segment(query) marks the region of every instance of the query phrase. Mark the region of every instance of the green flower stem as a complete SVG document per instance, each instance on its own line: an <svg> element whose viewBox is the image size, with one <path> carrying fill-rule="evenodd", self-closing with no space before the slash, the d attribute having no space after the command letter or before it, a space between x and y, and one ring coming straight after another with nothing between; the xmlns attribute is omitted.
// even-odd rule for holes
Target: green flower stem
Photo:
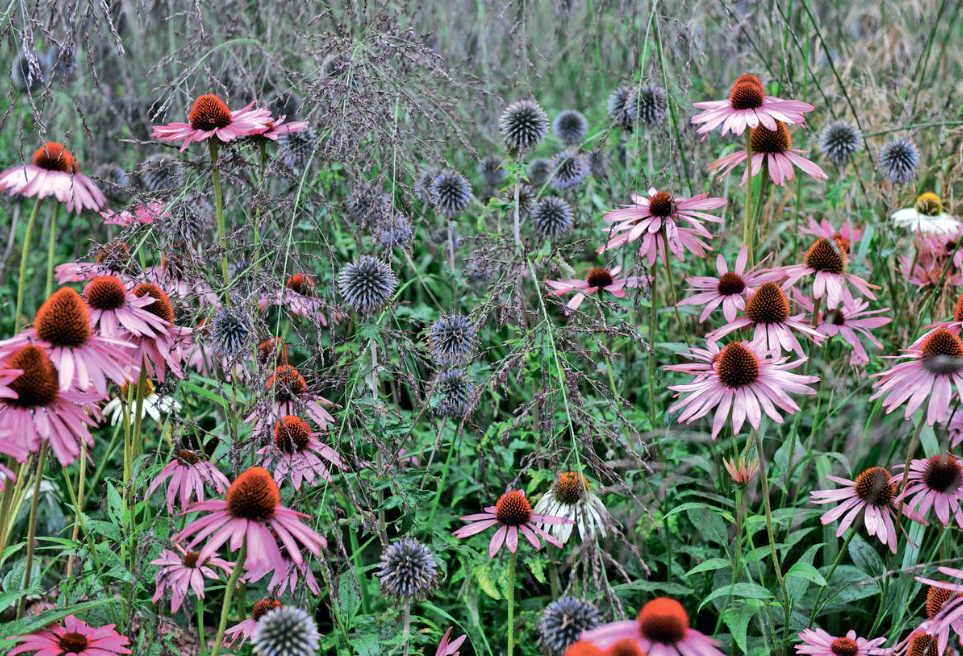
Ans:
<svg viewBox="0 0 963 656"><path fill-rule="evenodd" d="M204 639L205 635L203 618L204 604L203 598L196 598L195 602L198 637L198 656L204 656Z"/></svg>
<svg viewBox="0 0 963 656"><path fill-rule="evenodd" d="M520 173L516 173L514 188L514 206L513 219L514 239L516 247L520 250L522 246L520 234L520 212L519 201L520 197L521 175Z"/></svg>
<svg viewBox="0 0 963 656"><path fill-rule="evenodd" d="M848 535L842 547L839 551L830 569L825 578L826 585L820 588L814 601L812 610L807 624L807 628L811 628L819 609L819 603L821 600L824 592L828 586L832 576L841 562L844 554L848 553L848 546L857 532L858 524L851 527Z"/></svg>
<svg viewBox="0 0 963 656"><path fill-rule="evenodd" d="M29 519L27 542L26 570L24 574L23 590L29 589L35 550L36 523L41 484L48 451L48 442L44 441L41 447L38 457ZM27 594L20 599L16 620L22 619L26 606Z"/></svg>
<svg viewBox="0 0 963 656"><path fill-rule="evenodd" d="M228 266L226 232L221 181L218 160L218 141L215 137L208 140L211 163L212 183L214 189L215 203L215 210L218 232L219 244L222 251L222 273L225 291L229 285L229 271ZM227 298L225 294L225 303Z"/></svg>
<svg viewBox="0 0 963 656"><path fill-rule="evenodd" d="M512 552L510 555L508 576L509 592L508 599L507 656L513 656L514 646L514 609L516 564L517 558L517 552Z"/></svg>
<svg viewBox="0 0 963 656"><path fill-rule="evenodd" d="M767 467L761 439L757 430L751 430L755 441L760 471L760 477L762 485L767 534L772 558L773 568L777 578L783 598L783 603L786 619L790 616L789 596L779 562L779 555L776 546L772 517Z"/></svg>
<svg viewBox="0 0 963 656"><path fill-rule="evenodd" d="M18 333L21 325L21 318L23 295L26 279L26 269L31 239L36 221L42 201L42 199L38 197L35 202L34 206L28 221L27 230L22 248L19 275L15 316L14 333Z"/></svg>
<svg viewBox="0 0 963 656"><path fill-rule="evenodd" d="M222 606L218 629L214 645L211 652L211 656L217 656L223 641L226 626L233 594L241 573L244 568L244 563L246 556L246 540L245 538L238 553L238 557L234 565L232 573L228 581Z"/></svg>
<svg viewBox="0 0 963 656"><path fill-rule="evenodd" d="M45 297L49 297L52 292L55 249L57 234L57 225L61 204L55 203L50 225L50 230L48 240L48 247L46 277Z"/></svg>
<svg viewBox="0 0 963 656"><path fill-rule="evenodd" d="M657 424L656 418L657 416L655 387L656 383L656 364L655 360L656 338L657 310L656 300L657 296L657 273L658 269L655 265L652 269L652 279L650 289L650 306L649 329L648 339L649 339L651 351L648 358L648 371L649 407L650 421L653 429Z"/></svg>
<svg viewBox="0 0 963 656"><path fill-rule="evenodd" d="M927 412L924 410L921 415L907 449L905 464L903 470L903 476L902 483L900 487L900 494L904 491L909 480L908 476L913 455L918 444L923 425L925 423ZM905 501L905 497L901 499L896 511L897 518L897 522L901 523L902 511Z"/></svg>

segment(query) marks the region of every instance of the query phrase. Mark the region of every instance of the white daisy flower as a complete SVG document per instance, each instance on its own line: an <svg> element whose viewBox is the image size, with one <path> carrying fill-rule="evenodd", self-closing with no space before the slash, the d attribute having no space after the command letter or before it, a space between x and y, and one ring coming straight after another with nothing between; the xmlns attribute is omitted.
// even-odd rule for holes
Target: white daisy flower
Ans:
<svg viewBox="0 0 963 656"><path fill-rule="evenodd" d="M963 224L956 218L945 212L941 199L935 193L927 192L918 197L914 206L896 211L892 216L894 224L922 234L954 236L963 232Z"/></svg>
<svg viewBox="0 0 963 656"><path fill-rule="evenodd" d="M573 531L573 526L577 526L583 541L591 540L596 534L603 538L606 534L606 525L609 521L609 515L602 502L591 490L591 486L585 477L575 472L562 472L558 477L550 490L543 495L534 508L536 514L552 515L571 519L575 524L538 525L543 529L548 531L563 543L567 542Z"/></svg>
<svg viewBox="0 0 963 656"><path fill-rule="evenodd" d="M141 419L148 415L156 422L161 422L161 413L167 414L181 409L181 404L171 397L157 395L152 381L148 379L145 387L146 395L143 401L143 414ZM120 393L103 407L104 416L110 416L111 425L116 425L123 420L124 408L131 393L136 394L135 390L131 390L130 385L126 384L120 387ZM137 403L135 399L130 410L133 419L133 414L136 410Z"/></svg>

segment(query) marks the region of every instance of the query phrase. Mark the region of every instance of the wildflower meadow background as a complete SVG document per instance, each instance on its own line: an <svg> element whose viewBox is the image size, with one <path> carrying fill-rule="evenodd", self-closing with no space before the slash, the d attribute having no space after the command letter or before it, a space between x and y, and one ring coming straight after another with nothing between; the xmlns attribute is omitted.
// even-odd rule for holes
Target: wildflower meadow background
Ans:
<svg viewBox="0 0 963 656"><path fill-rule="evenodd" d="M963 3L945 0L892 2L544 0L199 2L198 1L10 2L0 12L0 35L9 77L0 106L0 653L48 656L194 655L677 656L942 656L963 650L963 409L963 223L957 198L963 166Z"/></svg>

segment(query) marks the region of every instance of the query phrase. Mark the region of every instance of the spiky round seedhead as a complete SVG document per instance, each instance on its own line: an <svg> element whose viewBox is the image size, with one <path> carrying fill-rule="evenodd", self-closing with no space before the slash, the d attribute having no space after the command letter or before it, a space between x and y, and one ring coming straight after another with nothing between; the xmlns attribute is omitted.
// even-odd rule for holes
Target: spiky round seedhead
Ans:
<svg viewBox="0 0 963 656"><path fill-rule="evenodd" d="M440 365L460 365L468 362L473 352L477 339L477 331L475 326L467 316L453 313L441 316L430 328L427 341L429 349L434 360Z"/></svg>
<svg viewBox="0 0 963 656"><path fill-rule="evenodd" d="M570 645L578 641L580 634L584 631L592 630L600 625L601 619L598 609L590 602L570 596L556 600L546 607L539 625L539 632L542 645L551 656L562 656Z"/></svg>
<svg viewBox="0 0 963 656"><path fill-rule="evenodd" d="M296 92L289 90L284 91L273 91L267 98L266 105L274 117L286 117L286 121L291 121L295 120L300 112L302 105L301 97Z"/></svg>
<svg viewBox="0 0 963 656"><path fill-rule="evenodd" d="M895 184L902 184L916 177L920 159L918 147L908 138L895 137L888 142L880 149L879 162L883 175Z"/></svg>
<svg viewBox="0 0 963 656"><path fill-rule="evenodd" d="M436 388L439 400L434 412L440 416L461 418L467 410L468 400L474 392L475 386L462 369L448 369L439 376Z"/></svg>
<svg viewBox="0 0 963 656"><path fill-rule="evenodd" d="M389 304L396 286L396 279L389 265L371 256L361 256L358 260L344 267L338 277L338 287L345 301L352 311L365 315L371 315L380 311Z"/></svg>
<svg viewBox="0 0 963 656"><path fill-rule="evenodd" d="M620 87L611 93L607 101L607 110L610 120L616 125L624 129L629 130L633 127L634 121L634 116L629 110L627 102L632 90L626 87Z"/></svg>
<svg viewBox="0 0 963 656"><path fill-rule="evenodd" d="M552 128L555 135L562 141L567 144L574 144L579 142L584 138L588 131L588 123L584 115L580 112L576 110L564 110L558 114L553 122Z"/></svg>
<svg viewBox="0 0 963 656"><path fill-rule="evenodd" d="M437 562L430 550L414 538L403 538L392 543L383 553L380 563L381 567L376 573L383 594L398 603L415 599L423 599L436 589L441 575Z"/></svg>
<svg viewBox="0 0 963 656"><path fill-rule="evenodd" d="M432 185L432 192L436 208L445 216L454 216L465 210L471 199L471 186L467 179L459 173L452 171L445 171L435 176Z"/></svg>
<svg viewBox="0 0 963 656"><path fill-rule="evenodd" d="M548 116L539 104L533 100L522 100L514 103L504 110L499 120L499 128L508 149L511 153L519 154L535 146L545 138L549 124Z"/></svg>
<svg viewBox="0 0 963 656"><path fill-rule="evenodd" d="M250 323L247 318L238 313L222 308L216 313L211 322L208 333L209 344L214 352L227 359L233 359L246 350L251 350L253 343L253 337Z"/></svg>
<svg viewBox="0 0 963 656"><path fill-rule="evenodd" d="M391 207L391 200L389 196L370 184L361 184L353 190L348 201L348 208L351 219L360 226L365 226L369 224L379 224L382 220L386 209L390 211Z"/></svg>
<svg viewBox="0 0 963 656"><path fill-rule="evenodd" d="M301 172L307 167L317 146L317 136L310 128L279 135L277 141L279 158L284 165L296 172Z"/></svg>
<svg viewBox="0 0 963 656"><path fill-rule="evenodd" d="M664 121L668 107L668 99L665 90L659 87L647 85L632 91L626 101L626 109L635 121L649 127L657 125Z"/></svg>
<svg viewBox="0 0 963 656"><path fill-rule="evenodd" d="M135 181L143 191L153 193L167 191L180 187L184 181L184 169L178 160L164 153L159 153L150 156L139 165L135 173Z"/></svg>
<svg viewBox="0 0 963 656"><path fill-rule="evenodd" d="M289 606L283 606L270 610L258 619L252 637L253 652L258 656L317 656L320 636L316 622L309 613L301 609Z"/></svg>
<svg viewBox="0 0 963 656"><path fill-rule="evenodd" d="M422 202L432 204L436 201L433 192L433 183L435 176L442 172L439 167L432 167L421 172L414 184L414 190L416 194Z"/></svg>
<svg viewBox="0 0 963 656"><path fill-rule="evenodd" d="M553 170L551 159L545 158L537 158L532 160L529 166L527 174L528 180L533 187L542 187L551 177Z"/></svg>
<svg viewBox="0 0 963 656"><path fill-rule="evenodd" d="M21 93L33 92L39 89L50 80L50 69L49 62L46 58L33 53L29 55L20 52L14 60L11 69L10 78L16 90Z"/></svg>
<svg viewBox="0 0 963 656"><path fill-rule="evenodd" d="M836 121L826 126L821 135L820 142L821 148L826 156L838 165L843 165L849 162L852 157L862 146L862 137L857 127L846 121Z"/></svg>
<svg viewBox="0 0 963 656"><path fill-rule="evenodd" d="M170 205L170 209L164 217L157 222L157 227L170 244L185 244L193 246L204 243L212 233L215 216L213 204L198 191L190 191L181 198Z"/></svg>
<svg viewBox="0 0 963 656"><path fill-rule="evenodd" d="M504 168L504 159L497 155L488 155L481 160L479 166L479 172L483 180L489 185L495 187L499 185L504 180L507 175L507 169Z"/></svg>
<svg viewBox="0 0 963 656"><path fill-rule="evenodd" d="M405 215L399 212L392 211L386 214L379 223L376 232L376 239L385 249L398 248L407 249L411 245L413 238L412 224L409 218Z"/></svg>
<svg viewBox="0 0 963 656"><path fill-rule="evenodd" d="M551 239L559 237L571 230L574 220L574 216L570 206L564 199L548 195L538 202L531 214L531 221L533 229L540 236Z"/></svg>
<svg viewBox="0 0 963 656"><path fill-rule="evenodd" d="M580 153L568 152L563 152L554 156L551 161L553 173L552 184L555 188L564 190L573 188L584 182L589 172L589 168L586 156Z"/></svg>
<svg viewBox="0 0 963 656"><path fill-rule="evenodd" d="M127 189L130 184L128 173L122 167L115 163L104 163L97 167L93 176L97 182L99 187L107 198L118 203L126 201L129 195Z"/></svg>

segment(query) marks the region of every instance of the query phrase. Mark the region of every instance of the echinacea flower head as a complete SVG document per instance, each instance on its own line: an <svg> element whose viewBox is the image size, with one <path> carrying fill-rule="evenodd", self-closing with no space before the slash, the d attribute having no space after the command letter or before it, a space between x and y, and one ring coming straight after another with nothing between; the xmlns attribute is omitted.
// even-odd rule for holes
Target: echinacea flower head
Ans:
<svg viewBox="0 0 963 656"><path fill-rule="evenodd" d="M144 307L154 304L154 299L148 296L138 297L128 290L118 277L111 275L94 277L85 287L83 296L89 312L91 326L104 336L116 338L122 336L125 332L134 335L154 335L166 329L168 323Z"/></svg>
<svg viewBox="0 0 963 656"><path fill-rule="evenodd" d="M453 532L454 537L463 538L471 536L493 527L498 527L489 544L489 557L493 558L504 544L512 554L517 551L519 531L520 531L536 550L542 547L538 535L555 546L561 547L562 543L541 529L537 524L574 524L572 520L560 517L534 514L530 504L522 490L511 490L500 497L494 506L485 508L483 513L461 517L461 520L471 523Z"/></svg>
<svg viewBox="0 0 963 656"><path fill-rule="evenodd" d="M335 405L310 389L305 379L295 367L287 364L279 364L272 372L265 384L269 399L265 411L256 410L244 420L249 422L256 421L255 430L259 430L264 426L273 427L279 418L289 415L305 416L323 429L334 422L334 418L326 408Z"/></svg>
<svg viewBox="0 0 963 656"><path fill-rule="evenodd" d="M843 245L834 239L818 238L805 253L802 264L785 267L784 270L788 276L787 285L791 285L806 275L813 275L813 297L818 300L826 296L826 308L835 309L845 302L852 304L854 299L850 290L850 285L865 297L875 300L872 289L877 287L846 271L849 258Z"/></svg>
<svg viewBox="0 0 963 656"><path fill-rule="evenodd" d="M185 377L180 365L186 358L184 343L191 331L175 324L176 316L175 309L166 292L154 283L140 283L131 291L136 298L150 298L154 301L141 307L153 314L164 322L164 330L155 331L155 334L126 335L125 339L134 345L133 358L135 365L143 365L149 374L164 382L168 371L179 378Z"/></svg>
<svg viewBox="0 0 963 656"><path fill-rule="evenodd" d="M255 139L265 139L277 142L281 136L288 135L309 129L309 123L302 121L296 121L286 122L286 116L280 116L279 118L268 121L266 130L255 135Z"/></svg>
<svg viewBox="0 0 963 656"><path fill-rule="evenodd" d="M502 114L499 120L499 128L507 148L512 154L519 154L534 147L544 139L549 127L549 119L543 108L533 100L522 100L509 105Z"/></svg>
<svg viewBox="0 0 963 656"><path fill-rule="evenodd" d="M668 96L663 88L650 85L643 85L637 89L633 89L625 100L625 110L632 121L647 127L652 127L664 121L668 107Z"/></svg>
<svg viewBox="0 0 963 656"><path fill-rule="evenodd" d="M792 149L792 138L785 124L780 121L771 129L761 125L751 130L750 143L752 153L750 165L746 167L740 185L744 185L750 175L757 176L765 163L769 178L774 184L780 186L786 181L795 180L794 165L819 182L828 179L827 174L816 164L801 156L802 150ZM748 159L748 153L744 149L721 158L711 163L709 167L710 171L716 171L713 175L724 175Z"/></svg>
<svg viewBox="0 0 963 656"><path fill-rule="evenodd" d="M239 649L253 634L257 626L258 621L270 611L283 607L283 604L278 600L270 598L264 598L256 602L253 606L251 616L226 630L224 634L224 645L229 648L235 648Z"/></svg>
<svg viewBox="0 0 963 656"><path fill-rule="evenodd" d="M545 608L538 626L540 640L551 656L563 656L568 648L578 641L581 633L598 627L601 623L599 611L593 603L572 596L567 596L554 601Z"/></svg>
<svg viewBox="0 0 963 656"><path fill-rule="evenodd" d="M313 484L319 479L326 481L332 480L330 465L344 470L348 466L334 449L318 440L318 433L313 432L307 422L295 415L288 415L283 417L274 424L273 435L273 444L267 445L256 452L263 457L260 464L266 469L274 468L274 480L279 486L286 477L290 479L295 490L299 490L304 481Z"/></svg>
<svg viewBox="0 0 963 656"><path fill-rule="evenodd" d="M627 620L610 623L582 633L581 640L591 642L601 649L607 649L620 640L633 640L641 653L650 656L723 656L717 648L719 643L715 640L690 627L689 616L681 604L673 598L659 597L648 601L639 612L638 620Z"/></svg>
<svg viewBox="0 0 963 656"><path fill-rule="evenodd" d="M608 513L603 503L592 490L589 482L584 476L576 472L562 472L558 476L549 491L544 494L535 506L534 511L539 514L562 517L572 520L573 524L540 525L563 543L567 542L575 525L583 541L591 541L596 534L604 537L606 533L606 524L610 521Z"/></svg>
<svg viewBox="0 0 963 656"><path fill-rule="evenodd" d="M463 635L453 640L449 639L453 628L450 627L445 633L436 651L435 656L459 656L459 649L466 639L468 635Z"/></svg>
<svg viewBox="0 0 963 656"><path fill-rule="evenodd" d="M857 127L846 121L835 121L825 127L821 134L820 142L821 148L826 157L841 167L850 161L857 151L861 149L863 140L860 132Z"/></svg>
<svg viewBox="0 0 963 656"><path fill-rule="evenodd" d="M200 560L198 551L186 551L176 544L174 550L164 549L156 560L152 560L150 564L160 566L155 582L155 594L152 600L155 604L162 599L167 590L171 590L171 612L176 613L191 590L198 599L204 599L205 579L217 580L219 576L213 567L218 567L229 576L232 570L231 564L219 558L213 557L205 561Z"/></svg>
<svg viewBox="0 0 963 656"><path fill-rule="evenodd" d="M187 449L180 449L171 460L153 480L148 489L149 496L167 480L166 499L168 512L175 513L175 501L179 501L180 509L186 511L190 505L192 498L202 502L205 497L205 486L209 486L221 495L229 488L230 482L215 465L202 457L203 454Z"/></svg>
<svg viewBox="0 0 963 656"><path fill-rule="evenodd" d="M953 591L948 589L931 585L927 590L925 608L927 618L931 619L938 615L951 600L958 599L963 597L963 593L959 592L954 593Z"/></svg>
<svg viewBox="0 0 963 656"><path fill-rule="evenodd" d="M904 354L893 358L905 360L873 376L881 378L874 385L877 391L870 397L870 401L881 398L887 414L906 403L904 418L908 418L927 401L927 422L930 427L945 417L953 396L954 385L963 401L963 340L944 326L933 331L922 341L905 350Z"/></svg>
<svg viewBox="0 0 963 656"><path fill-rule="evenodd" d="M730 270L723 256L719 254L716 261L718 277L692 277L686 279L690 292L696 292L694 295L679 301L677 305L702 305L703 310L699 318L699 322L705 322L712 312L721 306L726 322L735 321L738 311L744 311L746 307L745 301L747 296L754 294L756 287L761 284L780 280L785 274L778 270L768 271L759 271L758 265L746 270L748 259L748 249L742 245L737 256L734 268Z"/></svg>
<svg viewBox="0 0 963 656"><path fill-rule="evenodd" d="M52 195L60 202L65 204L68 212L74 211L78 214L85 209L99 210L106 202L104 195L90 178L79 172L79 166L75 158L62 144L55 142L48 142L36 151L30 163L0 173L0 191L7 191L11 195L20 195L30 198L36 197L41 199Z"/></svg>
<svg viewBox="0 0 963 656"><path fill-rule="evenodd" d="M925 516L933 509L944 528L948 527L954 517L959 527L963 528L963 509L960 504L963 499L963 462L958 457L948 454L938 454L926 459L915 459L911 461L908 475L903 471L894 476L893 482L899 484L906 480L906 484L896 501L898 506L901 502L903 514L916 521L926 524Z"/></svg>
<svg viewBox="0 0 963 656"><path fill-rule="evenodd" d="M477 340L477 331L475 326L469 318L460 314L453 313L444 315L434 322L429 330L427 341L428 347L432 357L439 365L462 365L468 362L473 353Z"/></svg>
<svg viewBox="0 0 963 656"><path fill-rule="evenodd" d="M554 196L546 196L537 203L531 213L531 221L533 229L537 235L550 239L555 239L565 234L571 230L574 222L574 217L571 207L568 202L561 198Z"/></svg>
<svg viewBox="0 0 963 656"><path fill-rule="evenodd" d="M320 556L321 548L328 545L323 537L300 520L308 516L281 506L278 488L271 475L261 467L254 466L239 475L228 489L224 499L195 502L189 508L189 512L207 513L193 521L174 538L179 542L190 536L194 536L187 548L192 549L206 539L207 540L199 555L202 561L214 555L223 544L228 543L230 551L236 551L246 542L248 548L243 566L249 571L267 568L285 568L285 563L274 536L278 535L294 562L299 564L304 561L298 544L316 556Z"/></svg>
<svg viewBox="0 0 963 656"><path fill-rule="evenodd" d="M621 265L610 270L605 268L599 267L591 269L584 279L546 280L546 284L552 289L548 295L559 295L574 292L574 296L566 305L566 312L575 310L579 307L586 297L600 290L604 290L617 298L624 298L626 289L640 286L639 276L628 276L620 277Z"/></svg>
<svg viewBox="0 0 963 656"><path fill-rule="evenodd" d="M951 630L959 636L963 638L963 584L959 583L963 576L963 569L941 566L936 569L943 576L938 580L915 575L915 580L930 587L927 593L926 613L929 618L919 625L920 631L929 634L927 637L937 638L932 650L933 654L944 653ZM929 651L907 652L914 656L918 653L931 656ZM919 639L921 645L926 641ZM957 580L946 580L943 577Z"/></svg>
<svg viewBox="0 0 963 656"><path fill-rule="evenodd" d="M384 309L390 302L396 286L396 279L389 265L371 256L363 256L359 259L343 268L338 277L338 287L350 309L361 314L370 316Z"/></svg>
<svg viewBox="0 0 963 656"><path fill-rule="evenodd" d="M89 626L71 614L64 619L63 625L51 625L46 628L27 635L13 636L9 639L22 642L9 652L10 656L22 653L35 652L43 656L105 656L130 654L128 638L117 633L113 628L117 625L111 624L96 628Z"/></svg>
<svg viewBox="0 0 963 656"><path fill-rule="evenodd" d="M945 212L944 206L939 196L932 192L926 192L917 197L914 207L897 210L892 216L893 224L919 234L958 237L963 230L963 224L959 220Z"/></svg>
<svg viewBox="0 0 963 656"><path fill-rule="evenodd" d="M266 132L272 119L270 109L253 109L254 101L241 110L233 111L215 94L205 94L196 98L189 113L187 123L174 123L164 126L154 126L151 136L166 141L183 141L181 148L182 153L192 142L200 142L215 137L222 142L229 142L239 137L253 136Z"/></svg>
<svg viewBox="0 0 963 656"><path fill-rule="evenodd" d="M823 514L820 521L824 526L841 518L836 534L839 538L861 515L869 536L876 536L884 546L889 546L892 553L896 553L897 534L894 523L895 511L894 503L898 493L897 487L892 481L892 477L889 471L882 467L875 466L865 470L852 480L827 475L828 479L842 486L834 490L819 490L811 492L813 502L818 504L839 503L836 507Z"/></svg>
<svg viewBox="0 0 963 656"><path fill-rule="evenodd" d="M803 642L794 646L797 653L815 656L868 656L890 654L892 650L880 647L887 641L883 637L870 640L860 637L852 629L843 637L836 637L819 628L814 629L806 629L799 633L799 637Z"/></svg>
<svg viewBox="0 0 963 656"><path fill-rule="evenodd" d="M733 433L738 433L747 419L753 428L759 428L763 411L776 423L784 423L779 410L793 415L800 408L788 394L815 394L809 384L818 382L818 377L795 374L790 371L803 363L805 359L788 362L786 357L770 357L771 352L758 342L732 342L721 348L714 342L708 342L707 349L693 348L689 356L701 361L690 364L664 366L668 370L683 372L696 378L690 383L668 387L680 395L687 394L668 409L670 413L682 410L677 422L691 423L715 410L711 436L714 440L731 416Z"/></svg>
<svg viewBox="0 0 963 656"><path fill-rule="evenodd" d="M777 97L765 95L765 90L760 80L752 75L743 75L735 80L728 99L693 103L695 107L704 111L691 118L691 123L702 126L696 132L705 135L721 125L723 137L730 131L736 135L742 135L747 127L753 129L760 127L775 132L779 123L792 125L805 123L804 114L815 109L811 104L795 100L784 100ZM752 149L756 152L754 143Z"/></svg>
<svg viewBox="0 0 963 656"><path fill-rule="evenodd" d="M281 339L277 337L272 337L265 340L258 345L258 363L263 366L268 366L273 369L281 365L287 365L289 361L288 350L287 344Z"/></svg>
<svg viewBox="0 0 963 656"><path fill-rule="evenodd" d="M566 144L575 144L582 140L588 132L588 123L584 115L579 111L570 109L560 112L556 117L552 124L552 130L557 137Z"/></svg>
<svg viewBox="0 0 963 656"><path fill-rule="evenodd" d="M829 338L837 335L852 348L850 364L857 367L865 365L869 362L869 357L859 338L860 334L870 341L876 348L880 349L884 346L870 331L892 322L892 317L879 316L889 311L889 307L876 310L868 310L868 303L860 299L855 299L851 302L846 301L838 308L824 313L817 329Z"/></svg>
<svg viewBox="0 0 963 656"><path fill-rule="evenodd" d="M468 402L475 390L475 385L464 370L459 368L447 368L440 374L436 385L437 395L439 400L434 410L436 414L442 417L448 417L459 418L463 417L468 409Z"/></svg>
<svg viewBox="0 0 963 656"><path fill-rule="evenodd" d="M920 161L919 149L909 138L895 137L889 141L880 149L879 163L883 176L895 184L904 184L917 176L917 171Z"/></svg>
<svg viewBox="0 0 963 656"><path fill-rule="evenodd" d="M589 173L588 158L583 154L575 152L564 151L554 156L551 160L551 168L553 172L552 184L556 189L563 190L573 189L584 182Z"/></svg>
<svg viewBox="0 0 963 656"><path fill-rule="evenodd" d="M268 611L258 619L251 638L254 653L258 656L315 656L318 651L320 636L317 625L311 614L299 608L283 606Z"/></svg>
<svg viewBox="0 0 963 656"><path fill-rule="evenodd" d="M398 603L414 599L418 600L423 599L437 588L441 576L441 572L433 555L427 547L414 538L406 537L391 543L381 557L380 568L376 573L383 594Z"/></svg>
<svg viewBox="0 0 963 656"><path fill-rule="evenodd" d="M471 200L472 192L471 186L467 179L459 173L454 171L443 171L434 177L431 191L435 206L445 217L451 217L461 213L466 209Z"/></svg>

